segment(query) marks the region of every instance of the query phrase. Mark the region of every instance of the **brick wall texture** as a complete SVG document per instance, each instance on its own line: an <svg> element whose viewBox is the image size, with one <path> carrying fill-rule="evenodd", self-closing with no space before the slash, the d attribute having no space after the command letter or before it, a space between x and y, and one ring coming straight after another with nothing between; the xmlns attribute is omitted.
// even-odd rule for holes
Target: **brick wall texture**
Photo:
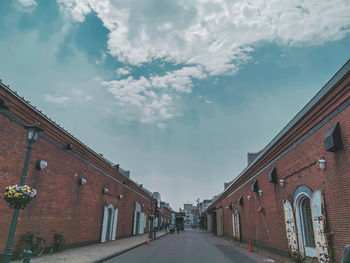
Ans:
<svg viewBox="0 0 350 263"><path fill-rule="evenodd" d="M341 262L342 251L345 245L350 243L350 106L349 102L350 96L350 72L348 71L307 113L302 116L298 122L246 171L210 206L216 208L223 207L224 213L224 236L233 237L232 214L237 208L240 215L242 241L251 240L270 247L284 251L288 250L284 218L283 199L289 200L293 205L293 195L298 186L307 186L313 191L322 189L325 201L326 229L329 239L329 245L332 255L331 262ZM339 121L344 148L336 152L329 152L325 151L323 140L329 128ZM269 183L268 174L274 166L277 171L277 183ZM254 180L258 181L259 188L264 192L262 196L252 192L251 185ZM323 157L326 161L326 169L322 170L315 162ZM281 154L299 140L306 134L310 135L286 153ZM289 174L294 174L285 179L285 186L281 187L278 182ZM238 199L243 196L243 206L237 204ZM233 209L227 208L231 202L235 203ZM263 207L264 213L258 213L258 207ZM346 106L337 111L341 105ZM248 201L247 196L252 198ZM323 121L323 125L318 126Z"/></svg>
<svg viewBox="0 0 350 263"><path fill-rule="evenodd" d="M45 137L39 137L38 141L34 143L28 171L26 184L36 189L38 193L36 198L24 209L20 211L20 216L17 227L15 245L17 251L18 237L27 231L38 232L46 239L49 247L53 241L53 231L62 232L67 244L73 244L89 242L99 242L101 235L103 212L103 207L110 204L119 209L117 231L116 236L119 238L132 235L133 214L135 201L143 205L142 210L147 216L145 231L148 231L148 217L150 210L152 197L132 181L123 176L101 157L67 133L7 89L0 86L0 98L5 98L11 105L9 110L0 109L0 192L1 196L0 205L0 251L4 251L13 211L2 198L6 186L10 185L19 184L27 148L26 131L21 123L33 124L35 120L46 130L42 133ZM48 167L39 171L35 168L35 162L39 159L47 161ZM78 180L82 177L86 179L87 183L79 186ZM75 147L71 150L64 149L68 142ZM102 194L102 188L108 188L108 194ZM123 195L123 199L118 199L119 194Z"/></svg>

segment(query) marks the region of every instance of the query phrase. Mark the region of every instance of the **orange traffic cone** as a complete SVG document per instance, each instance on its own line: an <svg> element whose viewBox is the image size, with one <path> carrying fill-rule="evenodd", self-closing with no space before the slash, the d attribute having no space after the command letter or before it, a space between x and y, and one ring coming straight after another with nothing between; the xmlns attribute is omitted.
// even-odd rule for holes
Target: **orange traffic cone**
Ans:
<svg viewBox="0 0 350 263"><path fill-rule="evenodd" d="M149 236L148 234L145 244L148 245L150 244L149 240Z"/></svg>
<svg viewBox="0 0 350 263"><path fill-rule="evenodd" d="M253 252L251 242L251 240L249 240L249 243L248 252Z"/></svg>

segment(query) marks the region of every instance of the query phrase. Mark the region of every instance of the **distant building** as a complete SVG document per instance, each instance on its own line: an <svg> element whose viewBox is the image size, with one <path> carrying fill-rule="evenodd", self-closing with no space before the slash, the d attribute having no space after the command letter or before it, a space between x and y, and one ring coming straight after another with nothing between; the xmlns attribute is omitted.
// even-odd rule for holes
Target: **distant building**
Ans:
<svg viewBox="0 0 350 263"><path fill-rule="evenodd" d="M199 212L198 210L198 206L196 206L192 204L184 204L184 209L181 209L180 207L180 212L183 212L185 215L185 223L192 225L190 226L194 226L198 225L198 216Z"/></svg>

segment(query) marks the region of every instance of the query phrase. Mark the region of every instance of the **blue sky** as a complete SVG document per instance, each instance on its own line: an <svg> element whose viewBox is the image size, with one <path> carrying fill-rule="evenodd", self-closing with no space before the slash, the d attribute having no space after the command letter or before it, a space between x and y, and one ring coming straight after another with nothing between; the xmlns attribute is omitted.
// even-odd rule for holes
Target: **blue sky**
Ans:
<svg viewBox="0 0 350 263"><path fill-rule="evenodd" d="M0 1L0 31L3 36L0 40L0 79L93 149L125 169L130 169L132 179L144 184L147 189L160 192L163 199L177 210L184 202L210 198L223 190L223 184L235 178L246 167L246 152L261 150L277 134L337 71L349 58L350 34L350 1L252 1L178 1L60 0L56 1L36 0Z"/></svg>

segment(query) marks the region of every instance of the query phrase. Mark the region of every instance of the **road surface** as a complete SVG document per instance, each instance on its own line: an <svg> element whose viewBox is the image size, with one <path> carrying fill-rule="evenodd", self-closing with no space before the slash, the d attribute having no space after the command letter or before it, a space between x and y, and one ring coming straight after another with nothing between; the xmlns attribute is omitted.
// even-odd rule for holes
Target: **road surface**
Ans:
<svg viewBox="0 0 350 263"><path fill-rule="evenodd" d="M155 240L149 245L144 245L129 251L107 261L109 263L197 263L233 263L256 263L277 262L273 260L265 257L262 257L254 253L250 253L241 248L236 247L231 243L215 236L212 234L207 232L194 230L186 230L177 234L169 234L157 240Z"/></svg>

